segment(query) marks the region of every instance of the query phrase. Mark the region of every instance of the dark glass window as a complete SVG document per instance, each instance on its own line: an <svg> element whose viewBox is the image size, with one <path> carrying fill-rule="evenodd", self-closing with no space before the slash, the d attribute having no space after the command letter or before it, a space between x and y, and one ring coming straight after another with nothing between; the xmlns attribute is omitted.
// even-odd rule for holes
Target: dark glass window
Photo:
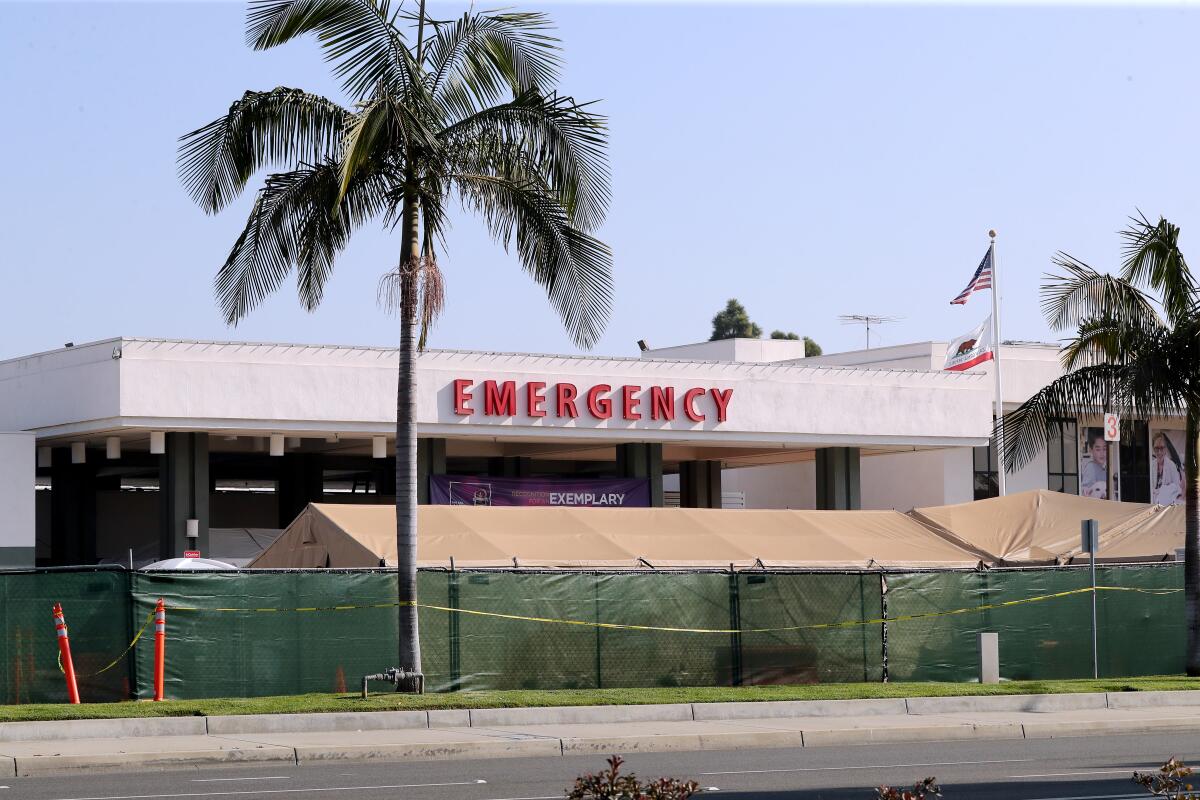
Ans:
<svg viewBox="0 0 1200 800"><path fill-rule="evenodd" d="M1052 431L1047 447L1048 490L1070 494L1079 494L1077 423L1071 419L1058 419Z"/></svg>
<svg viewBox="0 0 1200 800"><path fill-rule="evenodd" d="M1150 447L1148 426L1145 421L1136 420L1126 421L1122 420L1121 425L1121 437L1119 453L1120 501L1150 503Z"/></svg>
<svg viewBox="0 0 1200 800"><path fill-rule="evenodd" d="M998 496L998 474L996 456L993 448L990 444L986 446L973 448L973 473L974 499L979 500Z"/></svg>

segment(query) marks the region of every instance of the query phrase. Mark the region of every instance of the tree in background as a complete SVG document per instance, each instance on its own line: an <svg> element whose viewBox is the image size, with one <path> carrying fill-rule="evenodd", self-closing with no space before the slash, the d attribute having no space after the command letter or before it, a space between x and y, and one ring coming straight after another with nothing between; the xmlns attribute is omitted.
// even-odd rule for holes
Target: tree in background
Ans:
<svg viewBox="0 0 1200 800"><path fill-rule="evenodd" d="M416 601L417 444L415 414L416 354L442 305L442 281L436 251L444 246L451 203L475 213L503 247L513 246L523 267L544 290L574 341L583 348L595 344L606 323L611 299L611 254L606 245L589 235L604 219L609 198L605 119L556 90L562 59L547 16L535 12L466 13L453 20L432 19L420 5L372 0L250 0L246 39L261 51L313 33L351 102L348 107L292 87L246 92L225 115L181 138L179 173L190 194L210 214L225 208L261 168L284 168L266 178L244 228L215 279L217 299L228 324L236 324L295 272L300 303L315 310L338 257L354 231L372 219L398 234L398 255L381 282L381 294L400 314L396 436L396 483L400 667L421 672Z"/></svg>
<svg viewBox="0 0 1200 800"><path fill-rule="evenodd" d="M715 341L733 338L760 338L763 330L756 324L751 321L745 308L735 299L731 298L724 309L714 316L712 323L713 329L709 341Z"/></svg>
<svg viewBox="0 0 1200 800"><path fill-rule="evenodd" d="M1186 421L1185 468L1185 588L1187 630L1186 673L1200 676L1200 507L1197 479L1197 437L1200 433L1200 291L1178 246L1179 229L1161 217L1156 225L1139 216L1122 234L1124 262L1120 277L1101 273L1065 253L1058 253L1053 262L1063 271L1049 277L1042 290L1042 309L1052 329L1073 331L1062 350L1063 374L1002 420L1005 467L1012 471L1030 462L1054 435L1061 418L1114 412L1123 417L1148 420L1167 415L1183 415Z"/></svg>
<svg viewBox="0 0 1200 800"><path fill-rule="evenodd" d="M799 340L802 338L804 342L804 351L805 357L813 357L822 355L823 351L819 344L814 340L807 336L802 337L793 332L786 332L779 330L773 330L769 338L776 340Z"/></svg>

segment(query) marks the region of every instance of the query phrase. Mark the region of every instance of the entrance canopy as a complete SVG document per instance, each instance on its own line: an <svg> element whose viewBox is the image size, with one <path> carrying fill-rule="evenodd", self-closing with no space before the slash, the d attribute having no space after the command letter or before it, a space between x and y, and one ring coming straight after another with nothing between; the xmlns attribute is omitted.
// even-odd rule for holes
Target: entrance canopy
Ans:
<svg viewBox="0 0 1200 800"><path fill-rule="evenodd" d="M913 519L894 511L796 511L638 508L513 508L423 505L419 510L418 565L429 567L477 567L610 568L756 567L868 568L877 567L975 567L980 559L971 551L938 536ZM394 506L310 504L271 546L248 566L256 568L371 567L396 564Z"/></svg>

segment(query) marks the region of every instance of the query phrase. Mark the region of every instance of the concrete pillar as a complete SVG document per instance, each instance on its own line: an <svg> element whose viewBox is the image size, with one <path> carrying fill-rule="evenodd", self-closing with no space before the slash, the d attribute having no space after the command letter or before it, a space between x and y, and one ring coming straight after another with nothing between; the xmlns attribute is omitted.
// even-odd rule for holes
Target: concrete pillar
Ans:
<svg viewBox="0 0 1200 800"><path fill-rule="evenodd" d="M322 455L318 453L288 453L281 457L275 459L279 465L277 488L279 528L286 527L300 514L310 502L322 502L324 477Z"/></svg>
<svg viewBox="0 0 1200 800"><path fill-rule="evenodd" d="M34 483L36 476L35 436L31 433L0 433L0 509L4 509L0 517L0 568L31 568L35 566L36 520Z"/></svg>
<svg viewBox="0 0 1200 800"><path fill-rule="evenodd" d="M417 445L418 471L418 504L430 504L430 483L429 479L431 475L444 475L446 471L446 440L442 438L419 438ZM392 477L393 485L395 472L393 468ZM394 492L394 487L388 490Z"/></svg>
<svg viewBox="0 0 1200 800"><path fill-rule="evenodd" d="M687 461L680 463L680 506L687 508L722 508L721 465L720 461Z"/></svg>
<svg viewBox="0 0 1200 800"><path fill-rule="evenodd" d="M662 445L658 443L629 443L617 445L617 472L621 478L648 478L650 489L650 507L663 507L662 455Z"/></svg>
<svg viewBox="0 0 1200 800"><path fill-rule="evenodd" d="M167 432L166 437L166 452L160 458L159 475L161 524L159 553L160 559L182 557L185 550L195 548L205 557L209 556L209 504L210 498L208 433ZM198 535L194 540L186 536L187 519L198 519Z"/></svg>
<svg viewBox="0 0 1200 800"><path fill-rule="evenodd" d="M95 466L89 463L73 464L69 447L56 447L52 452L51 473L52 490L51 503L51 563L56 566L90 564L96 561L96 511Z"/></svg>
<svg viewBox="0 0 1200 800"><path fill-rule="evenodd" d="M816 497L817 508L823 510L856 510L861 508L860 467L860 453L858 448L833 447L816 450L816 480L817 484Z"/></svg>

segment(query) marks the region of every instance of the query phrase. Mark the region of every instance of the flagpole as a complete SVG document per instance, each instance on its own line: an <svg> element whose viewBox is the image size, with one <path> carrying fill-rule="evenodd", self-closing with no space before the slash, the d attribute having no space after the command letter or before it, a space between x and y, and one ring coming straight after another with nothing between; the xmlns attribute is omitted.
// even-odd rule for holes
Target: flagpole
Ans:
<svg viewBox="0 0 1200 800"><path fill-rule="evenodd" d="M1001 347L999 299L998 265L995 252L996 230L989 230L992 279L991 280L993 337L993 368L995 379L995 413L997 424L995 430L995 450L997 462L998 494L1002 497L1006 495L1006 486L1004 462L1003 413L1003 402L1000 353Z"/></svg>

